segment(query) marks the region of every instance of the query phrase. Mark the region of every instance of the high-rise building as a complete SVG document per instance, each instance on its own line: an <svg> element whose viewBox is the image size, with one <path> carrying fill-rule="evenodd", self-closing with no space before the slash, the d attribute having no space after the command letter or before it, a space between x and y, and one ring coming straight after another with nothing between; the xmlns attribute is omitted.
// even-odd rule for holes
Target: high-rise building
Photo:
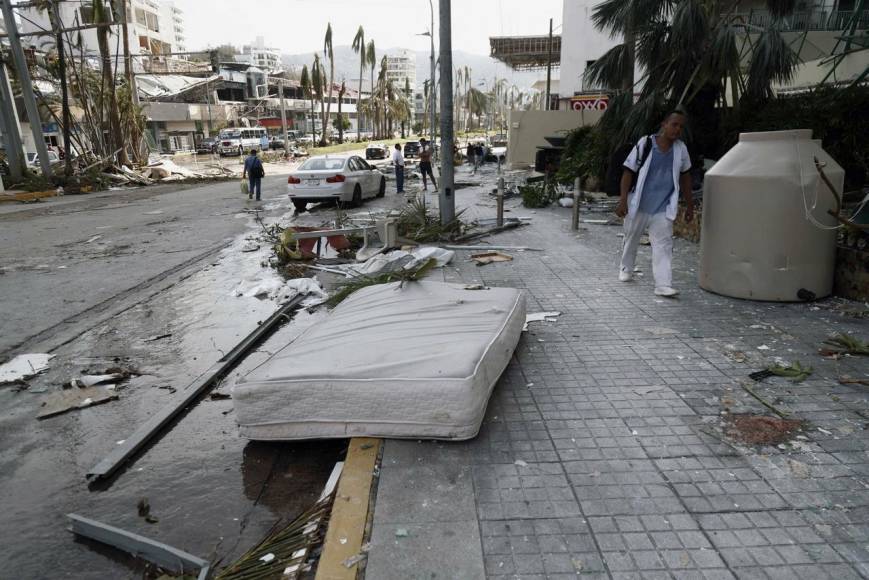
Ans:
<svg viewBox="0 0 869 580"><path fill-rule="evenodd" d="M263 36L257 36L254 43L250 45L244 45L240 54L235 57L237 62L244 62L261 69L266 72L271 72L279 70L282 68L279 49L266 47Z"/></svg>
<svg viewBox="0 0 869 580"><path fill-rule="evenodd" d="M148 55L154 58L144 60L135 57L134 64L137 71L152 70L152 64L160 64L158 68L174 70L173 63L179 58L171 53L185 52L183 13L171 0L126 0L126 17L129 41L129 49L132 55ZM92 21L92 2L85 0L59 2L59 15L62 26L71 27ZM48 12L32 6L21 8L22 16L19 28L23 34L52 28ZM95 29L87 29L80 32L86 55L97 56L99 52ZM30 44L38 49L47 51L53 49L55 43L52 35L27 37ZM113 20L120 26L123 16L119 7L119 12ZM119 30L113 28L113 33L121 34Z"/></svg>
<svg viewBox="0 0 869 580"><path fill-rule="evenodd" d="M403 49L399 54L391 55L386 55L387 63L387 79L392 82L395 89L403 92L409 86L409 92L405 95L411 106L411 126L415 115L414 97L413 94L416 88L416 58L414 53Z"/></svg>

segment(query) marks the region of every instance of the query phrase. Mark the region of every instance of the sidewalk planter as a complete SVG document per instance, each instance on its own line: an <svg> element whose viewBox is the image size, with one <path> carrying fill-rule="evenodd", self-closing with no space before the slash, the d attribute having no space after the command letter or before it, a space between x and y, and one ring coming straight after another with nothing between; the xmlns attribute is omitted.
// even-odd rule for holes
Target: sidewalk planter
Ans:
<svg viewBox="0 0 869 580"><path fill-rule="evenodd" d="M799 301L798 293L822 298L832 293L836 246L835 220L826 212L834 207L834 199L820 180L813 161L814 156L826 164L825 172L840 192L844 181L844 170L812 140L810 130L741 133L739 142L706 173L703 209L699 282L702 288L725 296L766 301Z"/></svg>

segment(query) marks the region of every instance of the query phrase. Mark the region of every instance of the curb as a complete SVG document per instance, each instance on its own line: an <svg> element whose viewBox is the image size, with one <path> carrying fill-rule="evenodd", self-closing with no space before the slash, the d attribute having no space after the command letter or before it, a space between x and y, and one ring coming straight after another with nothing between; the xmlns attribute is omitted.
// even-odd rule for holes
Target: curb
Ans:
<svg viewBox="0 0 869 580"><path fill-rule="evenodd" d="M362 545L369 514L369 502L377 459L382 443L382 439L372 438L351 438L333 505L328 528L316 573L315 580L356 580L360 561L365 559ZM345 565L347 560L354 562L349 566ZM361 555L360 560L352 561Z"/></svg>

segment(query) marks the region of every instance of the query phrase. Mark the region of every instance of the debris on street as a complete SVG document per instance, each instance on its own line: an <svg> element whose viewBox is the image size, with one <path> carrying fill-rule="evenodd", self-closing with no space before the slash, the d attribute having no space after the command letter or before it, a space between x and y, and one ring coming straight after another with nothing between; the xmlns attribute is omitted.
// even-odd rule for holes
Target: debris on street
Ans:
<svg viewBox="0 0 869 580"><path fill-rule="evenodd" d="M846 355L854 355L869 356L869 343L847 334L840 334L824 341L824 344L834 348L827 348L823 347L818 351L824 356L831 356L836 357Z"/></svg>
<svg viewBox="0 0 869 580"><path fill-rule="evenodd" d="M68 382L63 384L62 388L66 389L75 388L85 388L107 383L115 383L127 379L123 373L110 373L112 374L96 375L85 375L73 378Z"/></svg>
<svg viewBox="0 0 869 580"><path fill-rule="evenodd" d="M0 385L11 383L20 383L29 379L43 372L48 369L50 360L55 355L47 354L32 354L23 354L15 356L12 360L0 365Z"/></svg>
<svg viewBox="0 0 869 580"><path fill-rule="evenodd" d="M788 378L790 380L795 383L804 381L807 378L813 373L813 368L810 366L802 366L799 361L793 361L790 365L786 366L779 364L772 365L766 369L774 375Z"/></svg>
<svg viewBox="0 0 869 580"><path fill-rule="evenodd" d="M529 322L539 322L543 321L550 322L557 322L556 317L560 316L562 312L556 311L542 311L544 312L527 313L523 331L527 331Z"/></svg>
<svg viewBox="0 0 869 580"><path fill-rule="evenodd" d="M513 261L513 256L497 251L490 251L487 252L470 255L470 259L476 262L478 266L484 265L497 262Z"/></svg>
<svg viewBox="0 0 869 580"><path fill-rule="evenodd" d="M192 573L197 574L197 580L204 580L209 576L210 564L205 560L157 541L75 514L68 514L67 518L71 520L72 524L70 531L78 536L86 537L116 548L155 564L168 571L178 574Z"/></svg>
<svg viewBox="0 0 869 580"><path fill-rule="evenodd" d="M43 400L37 418L43 419L65 413L72 410L85 408L118 399L117 393L105 386L95 386L84 388L59 391L46 396Z"/></svg>
<svg viewBox="0 0 869 580"><path fill-rule="evenodd" d="M725 431L727 435L737 441L751 445L767 445L774 446L790 440L794 434L802 428L803 422L799 420L786 419L761 415L741 414L737 414L727 417Z"/></svg>

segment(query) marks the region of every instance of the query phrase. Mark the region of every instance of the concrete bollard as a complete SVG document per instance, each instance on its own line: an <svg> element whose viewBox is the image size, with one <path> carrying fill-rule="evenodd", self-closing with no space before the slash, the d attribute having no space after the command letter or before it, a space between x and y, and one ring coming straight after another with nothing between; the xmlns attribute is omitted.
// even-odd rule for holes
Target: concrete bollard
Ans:
<svg viewBox="0 0 869 580"><path fill-rule="evenodd" d="M571 229L574 231L578 231L579 227L579 208L581 197L581 181L579 177L576 177L574 184L574 188L573 199L574 201L572 209L572 222Z"/></svg>
<svg viewBox="0 0 869 580"><path fill-rule="evenodd" d="M504 187L505 183L503 177L499 177L498 181L497 190L497 218L496 225L499 227L503 226L504 220Z"/></svg>

